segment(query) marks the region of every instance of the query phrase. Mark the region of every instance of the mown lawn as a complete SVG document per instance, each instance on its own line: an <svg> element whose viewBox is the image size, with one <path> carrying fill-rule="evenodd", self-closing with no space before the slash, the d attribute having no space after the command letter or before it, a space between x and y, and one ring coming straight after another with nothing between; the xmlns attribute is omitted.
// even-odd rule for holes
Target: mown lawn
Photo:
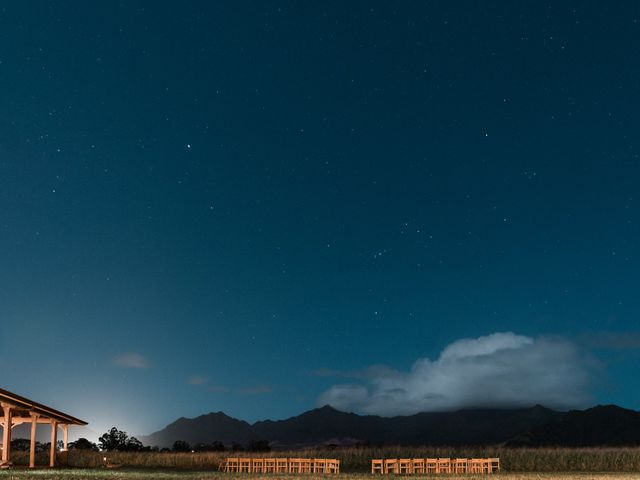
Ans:
<svg viewBox="0 0 640 480"><path fill-rule="evenodd" d="M335 476L309 475L267 475L233 474L214 472L201 472L168 470L112 469L44 469L40 470L12 469L0 471L0 480L243 480L331 480ZM499 480L620 480L640 479L640 473L504 473L496 474ZM428 478L432 479L455 480L488 480L495 477L488 475L443 475L399 476L403 480L412 480ZM337 477L342 480L371 480L376 477L368 474L341 474Z"/></svg>

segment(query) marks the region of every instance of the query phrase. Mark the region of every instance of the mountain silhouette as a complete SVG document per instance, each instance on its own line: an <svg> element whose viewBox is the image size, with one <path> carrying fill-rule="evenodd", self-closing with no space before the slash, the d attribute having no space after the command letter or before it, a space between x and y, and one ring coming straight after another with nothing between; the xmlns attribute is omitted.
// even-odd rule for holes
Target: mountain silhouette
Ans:
<svg viewBox="0 0 640 480"><path fill-rule="evenodd" d="M192 419L180 418L163 429L140 439L147 445L169 447L177 440L183 440L193 444L220 441L226 444L235 442L243 444L256 440L267 440L275 448L297 448L330 444L412 445L457 446L487 445L526 446L601 446L640 445L640 413L613 405L595 407L581 411L559 412L537 405L530 408L506 409L467 409L451 412L424 412L409 416L383 417L342 412L329 406L311 410L285 420L265 420L251 424L228 416L221 412L207 414Z"/></svg>
<svg viewBox="0 0 640 480"><path fill-rule="evenodd" d="M190 419L182 417L170 424L160 431L152 434L147 437L141 437L140 440L147 445L156 445L164 447L172 446L176 440L184 440L193 445L200 443L210 443L217 440L227 443L237 442L245 443L254 439L253 427L247 422L230 417L222 412L213 412Z"/></svg>
<svg viewBox="0 0 640 480"><path fill-rule="evenodd" d="M559 446L576 447L599 446L629 446L640 445L640 413L613 405L598 406L585 410L572 410L559 417L553 422L536 426L507 442L507 446Z"/></svg>
<svg viewBox="0 0 640 480"><path fill-rule="evenodd" d="M339 411L329 406L324 406L285 420L265 420L251 424L228 416L221 412L207 414L192 419L180 418L160 431L139 438L147 445L169 447L177 440L183 440L193 444L220 441L226 444L245 443L255 440L266 440L278 448L296 448L331 443L345 444L366 443L378 445L474 445L502 443L541 425L557 422L564 414L539 406L516 409L470 409L451 412L428 412L407 416L388 417L366 416Z"/></svg>

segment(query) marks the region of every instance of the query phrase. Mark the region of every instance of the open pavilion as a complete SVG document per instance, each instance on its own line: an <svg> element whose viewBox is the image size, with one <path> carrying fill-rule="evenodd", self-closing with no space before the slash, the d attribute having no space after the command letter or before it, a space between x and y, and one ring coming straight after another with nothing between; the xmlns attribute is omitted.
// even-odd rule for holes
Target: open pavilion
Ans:
<svg viewBox="0 0 640 480"><path fill-rule="evenodd" d="M68 430L70 425L85 426L86 422L42 404L33 401L8 391L0 389L0 405L2 409L0 420L0 424L3 428L1 466L10 466L11 432L13 427L25 423L31 423L29 468L35 468L36 433L38 424L50 424L51 440L49 466L54 468L56 461L56 450L58 438L58 428L62 429L63 439L63 452L68 449Z"/></svg>

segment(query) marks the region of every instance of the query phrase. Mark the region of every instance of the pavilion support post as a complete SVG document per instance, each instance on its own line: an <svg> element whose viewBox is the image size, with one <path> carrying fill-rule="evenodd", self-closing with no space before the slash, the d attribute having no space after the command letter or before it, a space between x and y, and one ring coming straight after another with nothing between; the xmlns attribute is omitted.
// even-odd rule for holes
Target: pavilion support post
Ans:
<svg viewBox="0 0 640 480"><path fill-rule="evenodd" d="M31 413L31 428L30 445L29 468L35 468L35 461L36 439L37 425L38 415Z"/></svg>
<svg viewBox="0 0 640 480"><path fill-rule="evenodd" d="M1 463L5 464L9 463L10 459L11 430L12 430L12 417L11 406L4 404L6 405L2 405L4 417L3 434L3 438L2 459Z"/></svg>
<svg viewBox="0 0 640 480"><path fill-rule="evenodd" d="M63 450L66 451L68 450L68 428L69 426L65 424L61 425L61 426L63 434Z"/></svg>
<svg viewBox="0 0 640 480"><path fill-rule="evenodd" d="M57 438L57 430L58 426L57 422L52 420L51 423L51 436L50 459L50 467L55 467L56 456Z"/></svg>

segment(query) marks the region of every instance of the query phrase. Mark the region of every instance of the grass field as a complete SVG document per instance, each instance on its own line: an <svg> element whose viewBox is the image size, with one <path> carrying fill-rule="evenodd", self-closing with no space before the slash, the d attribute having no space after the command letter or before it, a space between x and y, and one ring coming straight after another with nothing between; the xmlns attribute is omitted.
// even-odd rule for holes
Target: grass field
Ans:
<svg viewBox="0 0 640 480"><path fill-rule="evenodd" d="M267 475L227 474L216 472L186 472L166 470L89 469L25 470L15 469L0 471L0 480L243 480L332 480L333 476L303 475ZM640 473L521 473L517 474L509 473L496 474L499 480L620 480L640 479ZM487 475L423 475L421 476L402 476L402 480L422 479L427 478L453 480L461 479L468 480L487 480L494 477ZM372 480L374 476L367 474L340 474L338 478L342 480Z"/></svg>
<svg viewBox="0 0 640 480"><path fill-rule="evenodd" d="M492 448L430 448L392 447L376 448L370 447L333 450L308 450L288 452L276 452L253 454L246 452L176 453L94 452L70 451L68 455L68 466L83 469L97 469L104 466L104 456L113 464L120 464L123 468L184 470L199 471L216 471L220 462L227 456L337 458L341 461L340 472L346 474L358 474L370 472L372 458L480 458L499 457L502 471L511 473L520 472L550 473L555 472L617 472L640 473L640 448L568 448L510 449L498 447ZM28 463L28 452L12 452L12 461L17 465ZM44 454L37 457L37 464L48 464L48 456Z"/></svg>
<svg viewBox="0 0 640 480"><path fill-rule="evenodd" d="M330 450L307 450L287 452L254 453L242 452L182 453L137 452L102 452L70 451L67 458L69 469L55 470L46 469L30 471L19 466L28 464L28 453L14 451L11 458L17 468L0 472L0 479L82 480L87 479L158 480L185 479L199 480L210 479L217 480L266 479L270 480L295 479L314 480L331 476L303 475L224 474L217 471L219 463L228 456L338 458L341 462L339 478L346 480L373 479L370 474L371 458L476 458L499 457L501 466L500 478L505 480L562 479L617 479L640 478L640 448L572 448L510 449L499 447L477 448L391 447L377 448L371 447ZM488 477L475 475L430 475L435 477L451 479L462 478L470 480ZM122 465L119 469L104 469L105 456L110 464ZM49 458L45 453L37 457L37 464L46 464ZM408 478L419 478L402 475Z"/></svg>

